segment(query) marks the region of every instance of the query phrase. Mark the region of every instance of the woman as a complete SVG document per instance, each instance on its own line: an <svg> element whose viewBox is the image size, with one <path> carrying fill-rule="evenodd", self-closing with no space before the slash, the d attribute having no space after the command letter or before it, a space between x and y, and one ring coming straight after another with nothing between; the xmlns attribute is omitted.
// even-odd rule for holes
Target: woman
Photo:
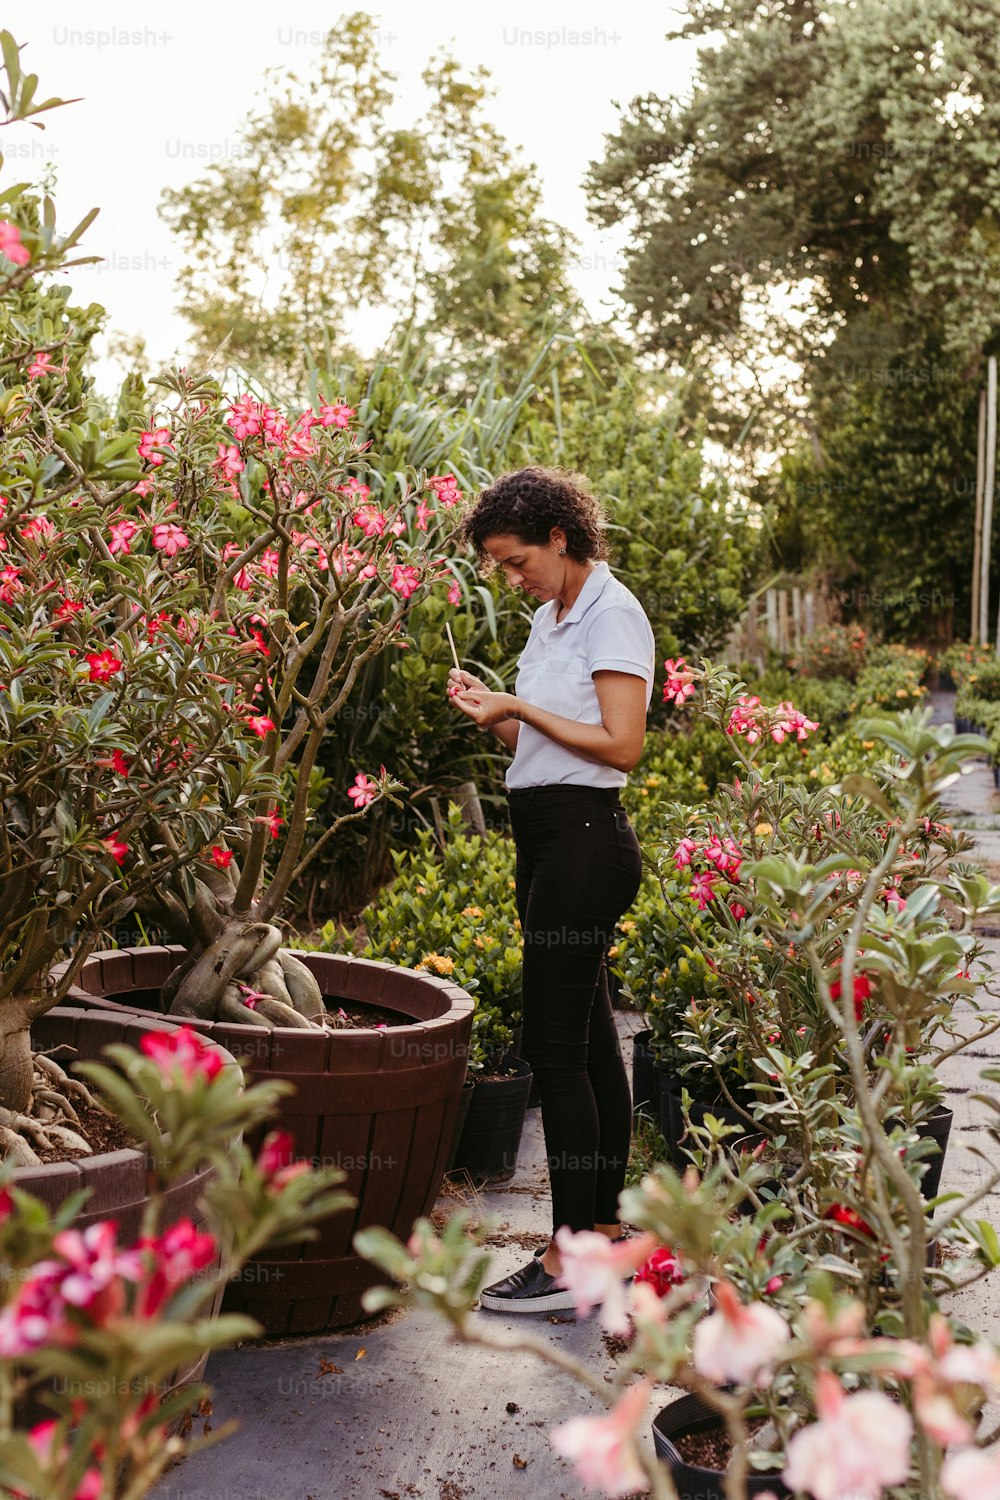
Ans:
<svg viewBox="0 0 1000 1500"><path fill-rule="evenodd" d="M620 1237L616 1203L624 1182L631 1132L631 1098L610 1000L605 957L616 923L638 894L641 866L640 847L620 801L620 790L641 755L654 672L654 635L641 605L608 569L603 512L581 475L533 466L503 476L483 492L462 525L487 575L501 566L510 584L542 601L518 664L515 694L493 692L471 674L452 668L448 690L458 708L515 752L505 780L516 852L516 897L523 938L523 1050L538 1083L552 1196L553 1240L526 1266L481 1294L483 1308L526 1314L574 1306L571 1294L556 1283L562 1265L554 1234L563 1226Z"/></svg>

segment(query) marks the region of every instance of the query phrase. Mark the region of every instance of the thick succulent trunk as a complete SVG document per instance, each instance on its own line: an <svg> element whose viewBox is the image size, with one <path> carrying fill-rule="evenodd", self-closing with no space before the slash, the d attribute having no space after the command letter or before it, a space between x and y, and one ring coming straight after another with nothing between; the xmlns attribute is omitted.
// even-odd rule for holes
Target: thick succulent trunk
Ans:
<svg viewBox="0 0 1000 1500"><path fill-rule="evenodd" d="M31 1103L33 1079L30 1039L30 1005L28 996L9 996L0 1003L0 1106L16 1113L24 1112Z"/></svg>
<svg viewBox="0 0 1000 1500"><path fill-rule="evenodd" d="M318 984L300 960L281 949L282 935L277 928L261 921L231 919L217 938L200 953L190 954L167 979L162 993L172 1015L241 1022L247 1024L307 1028L321 1024L326 1013Z"/></svg>

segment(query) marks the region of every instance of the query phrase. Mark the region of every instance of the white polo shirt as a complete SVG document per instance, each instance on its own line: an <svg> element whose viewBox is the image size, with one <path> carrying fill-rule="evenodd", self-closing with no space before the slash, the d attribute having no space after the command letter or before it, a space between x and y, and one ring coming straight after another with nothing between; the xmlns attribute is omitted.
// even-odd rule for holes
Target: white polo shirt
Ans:
<svg viewBox="0 0 1000 1500"><path fill-rule="evenodd" d="M655 640L647 617L637 598L612 574L606 561L595 564L569 612L556 623L557 601L552 599L536 609L527 643L518 660L515 695L558 716L598 725L603 719L592 673L608 669L642 677L646 684L646 708L650 703L655 665ZM556 784L620 787L627 783L627 773L581 756L522 721L514 756L506 775L506 788Z"/></svg>

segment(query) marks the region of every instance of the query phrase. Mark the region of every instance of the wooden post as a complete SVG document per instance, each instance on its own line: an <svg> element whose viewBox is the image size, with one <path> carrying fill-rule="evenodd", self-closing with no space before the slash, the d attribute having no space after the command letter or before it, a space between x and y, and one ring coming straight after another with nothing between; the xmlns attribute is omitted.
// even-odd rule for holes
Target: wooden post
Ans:
<svg viewBox="0 0 1000 1500"><path fill-rule="evenodd" d="M807 590L804 595L803 606L804 604L804 617L805 633L808 637L815 631L815 604L813 590Z"/></svg>
<svg viewBox="0 0 1000 1500"><path fill-rule="evenodd" d="M792 587L792 605L793 643L797 652L801 646L802 636L802 608L801 589L797 584Z"/></svg>
<svg viewBox="0 0 1000 1500"><path fill-rule="evenodd" d="M980 578L982 540L984 479L986 436L986 391L981 389L979 402L975 498L974 543L971 614L969 640L975 644L978 639Z"/></svg>
<svg viewBox="0 0 1000 1500"><path fill-rule="evenodd" d="M778 591L778 614L779 648L783 652L788 650L789 641L788 624L788 592L783 589Z"/></svg>
<svg viewBox="0 0 1000 1500"><path fill-rule="evenodd" d="M771 648L776 648L778 635L777 604L776 591L772 588L768 588L765 595L766 623L766 631Z"/></svg>
<svg viewBox="0 0 1000 1500"><path fill-rule="evenodd" d="M461 784L455 788L455 800L459 804L463 821L470 827L472 831L481 835L486 835L486 825L476 783L470 781Z"/></svg>
<svg viewBox="0 0 1000 1500"><path fill-rule="evenodd" d="M995 472L997 411L997 356L989 356L988 363L986 418L986 447L985 460L979 608L979 643L985 643L990 639L989 622L989 579L991 555Z"/></svg>

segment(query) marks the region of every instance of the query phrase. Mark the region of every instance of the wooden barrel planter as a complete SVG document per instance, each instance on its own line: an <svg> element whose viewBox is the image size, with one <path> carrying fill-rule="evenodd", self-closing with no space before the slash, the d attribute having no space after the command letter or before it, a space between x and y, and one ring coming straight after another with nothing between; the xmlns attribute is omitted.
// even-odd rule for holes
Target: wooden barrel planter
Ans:
<svg viewBox="0 0 1000 1500"><path fill-rule="evenodd" d="M224 1309L253 1315L270 1335L317 1333L346 1326L366 1317L360 1300L365 1290L386 1278L353 1251L353 1235L364 1226L383 1225L405 1241L417 1219L433 1209L455 1140L470 1042L474 1003L469 993L441 978L387 963L340 955L302 952L297 955L314 974L331 1009L352 1001L398 1012L410 1022L378 1031L353 1027L331 1032L195 1021L185 1023L224 1046L243 1063L248 1081L282 1078L294 1083L296 1092L282 1102L278 1125L294 1135L297 1158L344 1171L343 1189L356 1199L357 1208L338 1211L319 1226L318 1238L273 1250L247 1265L226 1291ZM89 1003L133 1014L158 1011L160 987L185 950L175 946L97 952L84 965L72 994L74 1004Z"/></svg>
<svg viewBox="0 0 1000 1500"><path fill-rule="evenodd" d="M80 1231L101 1220L112 1219L118 1224L118 1244L128 1245L138 1238L148 1199L145 1150L137 1148L96 1154L70 1161L16 1168L11 1185L35 1196L54 1212L72 1194L85 1189L89 1196L72 1223ZM144 1033L172 1029L159 1019L63 1003L35 1020L31 1027L32 1045L66 1066L77 1060L102 1060L105 1046L120 1042L138 1048ZM207 1168L171 1186L164 1195L163 1229L187 1216L203 1232L209 1229L200 1199L213 1173ZM207 1356L176 1372L165 1388L165 1394L181 1385L201 1379ZM30 1420L44 1420L51 1416L51 1409L33 1404L29 1396L25 1409L34 1412ZM213 1317L220 1309L222 1290L200 1315ZM221 1049L224 1065L235 1068L239 1065L225 1049Z"/></svg>

